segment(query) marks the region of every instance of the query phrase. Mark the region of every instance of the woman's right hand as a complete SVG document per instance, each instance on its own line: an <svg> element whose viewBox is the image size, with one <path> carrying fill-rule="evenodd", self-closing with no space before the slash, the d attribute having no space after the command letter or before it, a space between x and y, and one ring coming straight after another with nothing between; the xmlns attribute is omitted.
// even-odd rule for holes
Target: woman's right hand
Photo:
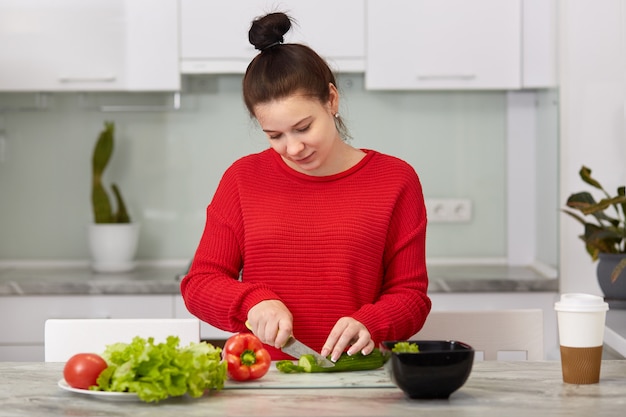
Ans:
<svg viewBox="0 0 626 417"><path fill-rule="evenodd" d="M279 349L284 345L292 334L293 330L293 321L292 314L282 302L278 300L265 300L253 306L248 312L248 322L253 333L264 343L275 347Z"/></svg>

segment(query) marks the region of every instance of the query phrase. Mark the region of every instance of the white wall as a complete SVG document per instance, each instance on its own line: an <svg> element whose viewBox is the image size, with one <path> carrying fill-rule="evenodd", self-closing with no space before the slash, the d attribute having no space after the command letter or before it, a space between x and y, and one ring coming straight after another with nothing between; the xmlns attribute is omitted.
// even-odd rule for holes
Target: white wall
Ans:
<svg viewBox="0 0 626 417"><path fill-rule="evenodd" d="M583 164L592 169L594 176L612 193L618 185L626 184L626 146L625 123L626 75L625 18L626 2L619 0L566 0L560 2L560 112L561 129L560 174L560 200L563 204L571 193L587 189L594 192L579 179L578 171ZM561 291L566 292L584 292L601 295L595 276L595 268L578 237L582 232L581 225L564 214L561 218L560 250Z"/></svg>

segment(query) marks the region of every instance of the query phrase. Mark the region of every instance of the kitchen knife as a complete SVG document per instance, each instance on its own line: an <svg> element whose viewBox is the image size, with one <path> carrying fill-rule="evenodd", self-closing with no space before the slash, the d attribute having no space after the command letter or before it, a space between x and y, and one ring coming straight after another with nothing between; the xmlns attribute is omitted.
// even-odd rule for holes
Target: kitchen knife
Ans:
<svg viewBox="0 0 626 417"><path fill-rule="evenodd" d="M325 368L334 367L335 364L311 348L296 339L291 335L281 350L295 358L300 358L301 355L308 354L314 356L316 363L320 366ZM250 322L246 320L245 324L248 329L252 330Z"/></svg>
<svg viewBox="0 0 626 417"><path fill-rule="evenodd" d="M284 352L296 358L300 358L301 355L308 354L314 356L317 364L322 367L327 368L336 366L335 364L311 348L296 339L292 335L290 337L283 347L280 349Z"/></svg>

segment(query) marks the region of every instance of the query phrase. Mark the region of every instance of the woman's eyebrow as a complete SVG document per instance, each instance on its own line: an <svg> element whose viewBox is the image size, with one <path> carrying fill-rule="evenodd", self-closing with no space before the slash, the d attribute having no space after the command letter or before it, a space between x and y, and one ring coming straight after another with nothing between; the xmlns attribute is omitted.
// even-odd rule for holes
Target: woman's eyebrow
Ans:
<svg viewBox="0 0 626 417"><path fill-rule="evenodd" d="M312 116L307 116L296 123L291 127L294 128L302 124L308 122L311 118L312 120ZM263 132L270 133L278 133L278 131L270 129L263 129Z"/></svg>

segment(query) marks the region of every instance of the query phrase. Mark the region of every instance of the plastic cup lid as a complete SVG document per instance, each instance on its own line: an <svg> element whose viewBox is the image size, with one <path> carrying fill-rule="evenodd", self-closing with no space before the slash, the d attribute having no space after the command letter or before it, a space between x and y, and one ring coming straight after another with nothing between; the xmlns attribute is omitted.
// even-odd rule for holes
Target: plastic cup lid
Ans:
<svg viewBox="0 0 626 417"><path fill-rule="evenodd" d="M560 301L555 303L555 310L559 311L576 312L592 312L607 311L609 308L608 303L604 302L603 297L588 294L576 293L561 294Z"/></svg>

